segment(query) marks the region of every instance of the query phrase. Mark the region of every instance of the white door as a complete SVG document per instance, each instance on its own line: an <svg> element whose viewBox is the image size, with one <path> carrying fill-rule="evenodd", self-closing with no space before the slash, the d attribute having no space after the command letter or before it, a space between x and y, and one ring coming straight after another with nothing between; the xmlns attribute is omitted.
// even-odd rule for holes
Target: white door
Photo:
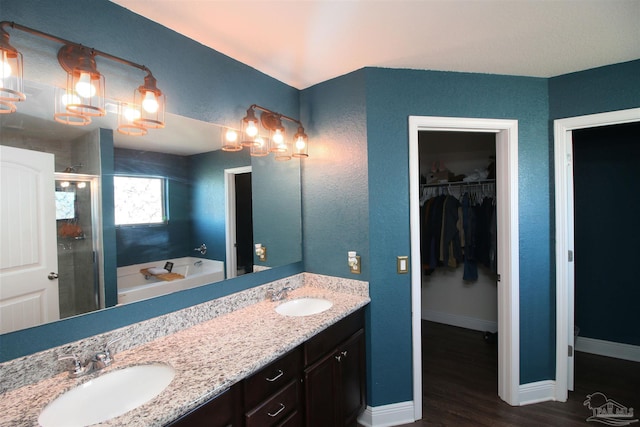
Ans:
<svg viewBox="0 0 640 427"><path fill-rule="evenodd" d="M37 325L59 319L59 306L58 283L54 276L57 272L57 251L55 210L54 155L50 154L4 146L0 146L0 334Z"/></svg>
<svg viewBox="0 0 640 427"><path fill-rule="evenodd" d="M226 205L225 218L226 262L226 279L237 277L238 274L237 269L237 246L236 223L236 199L235 174L251 173L251 166L232 168L224 170L225 188L225 207Z"/></svg>

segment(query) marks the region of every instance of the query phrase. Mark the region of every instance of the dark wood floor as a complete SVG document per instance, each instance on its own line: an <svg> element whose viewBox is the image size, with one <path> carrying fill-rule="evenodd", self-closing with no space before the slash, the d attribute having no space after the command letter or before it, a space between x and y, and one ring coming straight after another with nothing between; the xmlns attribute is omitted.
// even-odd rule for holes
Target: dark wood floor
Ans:
<svg viewBox="0 0 640 427"><path fill-rule="evenodd" d="M423 420L403 426L533 426L584 427L592 424L585 421L592 413L583 403L587 395L598 391L625 406L636 408L636 414L640 417L640 363L576 352L575 378L575 391L570 393L568 402L545 402L528 406L513 407L502 401L497 395L497 344L487 344L484 339L484 333L431 322L423 321Z"/></svg>

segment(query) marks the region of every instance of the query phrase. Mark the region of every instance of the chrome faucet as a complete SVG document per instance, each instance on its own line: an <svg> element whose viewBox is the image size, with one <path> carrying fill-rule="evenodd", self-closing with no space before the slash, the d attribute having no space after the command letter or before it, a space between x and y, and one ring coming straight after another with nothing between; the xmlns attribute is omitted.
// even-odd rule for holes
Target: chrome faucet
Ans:
<svg viewBox="0 0 640 427"><path fill-rule="evenodd" d="M89 374L100 370L112 364L113 360L112 352L110 348L112 344L113 344L121 339L121 337L108 342L105 346L104 350L96 353L83 364L80 359L76 354L65 355L58 358L59 361L69 359L73 360L73 368L69 372L69 377L75 378Z"/></svg>
<svg viewBox="0 0 640 427"><path fill-rule="evenodd" d="M205 255L207 251L207 249L206 244L202 243L200 247L194 248L194 251L199 252L201 253L199 254Z"/></svg>
<svg viewBox="0 0 640 427"><path fill-rule="evenodd" d="M274 302L279 301L286 298L289 292L293 290L293 288L288 286L277 291L271 288L270 287L267 291L267 299L269 299Z"/></svg>

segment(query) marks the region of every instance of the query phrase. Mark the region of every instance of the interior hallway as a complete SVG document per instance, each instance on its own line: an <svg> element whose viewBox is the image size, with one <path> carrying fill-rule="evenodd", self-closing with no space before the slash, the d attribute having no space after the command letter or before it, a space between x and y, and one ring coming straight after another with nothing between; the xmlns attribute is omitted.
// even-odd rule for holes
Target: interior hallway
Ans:
<svg viewBox="0 0 640 427"><path fill-rule="evenodd" d="M532 426L583 427L594 424L585 421L593 412L583 405L588 394L599 392L629 408L640 408L640 363L576 352L575 381L575 391L570 392L567 403L551 402L515 407L508 405L497 396L497 344L484 342L484 333L427 321L422 322L423 389L423 419L417 422L403 425L403 427L416 426Z"/></svg>

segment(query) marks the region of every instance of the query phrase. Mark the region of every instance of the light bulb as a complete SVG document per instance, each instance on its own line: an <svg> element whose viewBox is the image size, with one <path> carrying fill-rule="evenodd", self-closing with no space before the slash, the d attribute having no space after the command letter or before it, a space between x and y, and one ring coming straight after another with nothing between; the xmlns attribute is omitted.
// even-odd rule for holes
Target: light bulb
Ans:
<svg viewBox="0 0 640 427"><path fill-rule="evenodd" d="M226 140L229 142L236 142L238 138L238 135L236 131L232 129L228 129L225 135Z"/></svg>
<svg viewBox="0 0 640 427"><path fill-rule="evenodd" d="M296 143L295 145L297 150L300 151L304 149L306 144L304 138L300 137L298 139L297 137Z"/></svg>
<svg viewBox="0 0 640 427"><path fill-rule="evenodd" d="M245 130L246 134L250 137L253 137L257 135L258 133L258 129L256 126L255 122L251 121L249 121Z"/></svg>
<svg viewBox="0 0 640 427"><path fill-rule="evenodd" d="M272 140L278 145L284 144L283 143L284 139L284 135L282 133L280 129L277 129L274 134Z"/></svg>
<svg viewBox="0 0 640 427"><path fill-rule="evenodd" d="M257 137L254 142L255 142L255 145L259 147L264 147L265 143L264 139L261 137Z"/></svg>
<svg viewBox="0 0 640 427"><path fill-rule="evenodd" d="M146 91L142 102L142 106L146 112L151 113L155 113L159 110L159 105L154 92L150 91Z"/></svg>
<svg viewBox="0 0 640 427"><path fill-rule="evenodd" d="M12 73L12 69L10 63L4 57L0 68L1 73L0 78L5 78L10 77Z"/></svg>
<svg viewBox="0 0 640 427"><path fill-rule="evenodd" d="M124 112L123 110L123 115L127 121L132 122L135 120L139 119L141 116L141 112L138 110L134 108L129 107L125 107Z"/></svg>
<svg viewBox="0 0 640 427"><path fill-rule="evenodd" d="M64 106L66 106L70 104L79 104L81 101L79 97L77 95L73 94L66 93L61 97L61 101Z"/></svg>
<svg viewBox="0 0 640 427"><path fill-rule="evenodd" d="M96 88L91 82L91 77L89 73L81 72L79 81L76 84L75 89L78 94L79 95L84 98L90 98L96 95Z"/></svg>
<svg viewBox="0 0 640 427"><path fill-rule="evenodd" d="M59 185L63 188L66 188L70 186L70 183L68 181L64 181Z"/></svg>
<svg viewBox="0 0 640 427"><path fill-rule="evenodd" d="M79 182L76 184L77 188L82 189L86 187L86 183L84 182Z"/></svg>

